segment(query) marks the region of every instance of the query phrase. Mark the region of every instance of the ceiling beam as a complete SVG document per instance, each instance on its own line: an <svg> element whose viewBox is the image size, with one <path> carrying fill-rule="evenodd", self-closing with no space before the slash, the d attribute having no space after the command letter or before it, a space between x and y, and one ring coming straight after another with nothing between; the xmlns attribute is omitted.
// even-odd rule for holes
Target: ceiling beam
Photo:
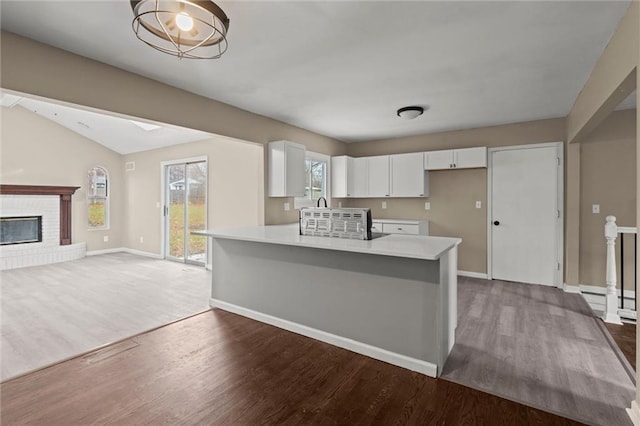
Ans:
<svg viewBox="0 0 640 426"><path fill-rule="evenodd" d="M597 62L588 79L578 96L567 118L567 139L569 143L578 142L594 129L629 95L636 89L636 69L638 65L638 53L640 20L638 10L640 6L639 2L633 1Z"/></svg>

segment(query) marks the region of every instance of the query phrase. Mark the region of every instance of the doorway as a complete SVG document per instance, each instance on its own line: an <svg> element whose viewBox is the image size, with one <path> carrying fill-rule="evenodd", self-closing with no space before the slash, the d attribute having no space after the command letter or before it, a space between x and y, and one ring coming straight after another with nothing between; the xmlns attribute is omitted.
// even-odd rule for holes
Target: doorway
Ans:
<svg viewBox="0 0 640 426"><path fill-rule="evenodd" d="M206 261L206 237L193 235L190 232L206 229L207 209L207 158L194 159L163 163L164 189L164 258L185 263L204 265Z"/></svg>
<svg viewBox="0 0 640 426"><path fill-rule="evenodd" d="M562 286L563 265L563 143L553 143L495 148L489 149L488 190L488 272L489 278L509 281L556 286Z"/></svg>

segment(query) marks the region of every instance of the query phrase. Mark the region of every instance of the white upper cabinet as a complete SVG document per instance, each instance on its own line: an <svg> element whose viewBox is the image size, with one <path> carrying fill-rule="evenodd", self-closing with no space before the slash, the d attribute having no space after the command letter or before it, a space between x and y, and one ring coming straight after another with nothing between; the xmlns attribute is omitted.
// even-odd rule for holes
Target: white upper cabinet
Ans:
<svg viewBox="0 0 640 426"><path fill-rule="evenodd" d="M428 196L428 181L427 183L428 174L425 170L423 153L409 153L407 154L390 155L390 197L424 197Z"/></svg>
<svg viewBox="0 0 640 426"><path fill-rule="evenodd" d="M449 169L453 168L454 158L453 150L444 150L440 151L433 151L424 153L424 166L426 170L436 170Z"/></svg>
<svg viewBox="0 0 640 426"><path fill-rule="evenodd" d="M476 147L474 148L458 149L454 150L454 156L455 154L454 162L455 168L487 168L487 147Z"/></svg>
<svg viewBox="0 0 640 426"><path fill-rule="evenodd" d="M354 189L354 158L344 155L342 156L336 156L331 158L331 196L337 198L343 198L352 197Z"/></svg>
<svg viewBox="0 0 640 426"><path fill-rule="evenodd" d="M367 157L369 162L368 166L369 170L368 177L368 197L386 197L390 196L390 156L386 155L381 156Z"/></svg>
<svg viewBox="0 0 640 426"><path fill-rule="evenodd" d="M362 157L360 158L353 158L353 166L351 176L353 183L353 188L352 197L365 197L369 196L369 170L370 172L368 157Z"/></svg>
<svg viewBox="0 0 640 426"><path fill-rule="evenodd" d="M426 170L460 169L463 168L478 168L487 167L487 154L486 147L471 148L447 150L424 152L424 165Z"/></svg>
<svg viewBox="0 0 640 426"><path fill-rule="evenodd" d="M305 146L295 143L287 141L268 142L268 196L273 197L299 197L304 196L305 190L305 157L306 151Z"/></svg>

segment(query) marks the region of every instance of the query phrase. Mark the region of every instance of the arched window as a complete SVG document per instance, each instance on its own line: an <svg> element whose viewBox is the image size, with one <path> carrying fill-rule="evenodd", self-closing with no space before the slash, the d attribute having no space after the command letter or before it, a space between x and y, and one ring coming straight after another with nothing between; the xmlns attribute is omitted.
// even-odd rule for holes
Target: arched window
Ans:
<svg viewBox="0 0 640 426"><path fill-rule="evenodd" d="M104 167L96 166L88 171L87 207L88 215L88 230L108 229L109 225L109 194L108 173Z"/></svg>

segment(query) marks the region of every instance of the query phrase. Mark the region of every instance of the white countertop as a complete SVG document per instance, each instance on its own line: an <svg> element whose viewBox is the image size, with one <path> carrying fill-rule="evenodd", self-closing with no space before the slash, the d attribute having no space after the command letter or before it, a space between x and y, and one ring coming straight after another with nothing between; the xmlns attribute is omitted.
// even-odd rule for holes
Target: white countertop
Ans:
<svg viewBox="0 0 640 426"><path fill-rule="evenodd" d="M303 236L299 235L299 229L297 224L284 225L226 228L191 232L195 235L203 235L218 238L267 243L352 252L429 260L437 260L446 252L461 243L461 238L453 238L392 234L370 240L356 240L327 237Z"/></svg>

